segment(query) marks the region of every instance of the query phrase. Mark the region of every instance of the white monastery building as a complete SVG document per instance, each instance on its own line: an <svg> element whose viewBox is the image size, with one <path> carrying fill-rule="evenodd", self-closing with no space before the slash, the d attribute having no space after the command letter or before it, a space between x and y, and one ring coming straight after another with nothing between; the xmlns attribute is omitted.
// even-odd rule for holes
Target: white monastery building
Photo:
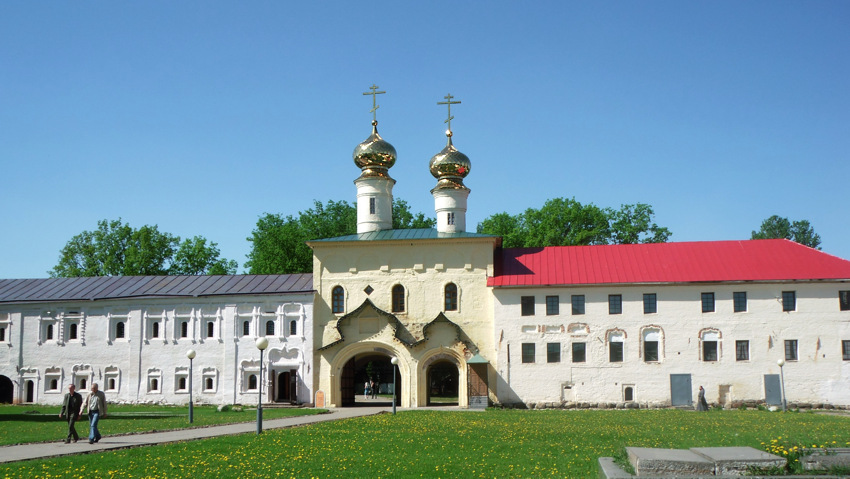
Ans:
<svg viewBox="0 0 850 479"><path fill-rule="evenodd" d="M450 107L457 102L448 94L447 145L430 160L437 227L433 229L392 230L393 179L388 172L398 159L395 148L378 135L374 85L372 134L354 150L357 227L355 235L308 241L313 251L313 274L260 276L120 277L0 280L0 402L60 404L68 383L85 392L96 381L113 402L186 404L191 387L194 402L205 404L257 404L261 384L264 403L314 404L319 407L357 406L372 381L386 398L393 392L401 407L449 404L475 408L497 405L525 407L659 407L692 405L701 384L709 401L729 408L741 404L781 404L783 388L789 405L850 408L850 262L786 240L761 240L503 249L500 237L465 232L471 160L453 146ZM261 369L257 338L269 338Z"/></svg>

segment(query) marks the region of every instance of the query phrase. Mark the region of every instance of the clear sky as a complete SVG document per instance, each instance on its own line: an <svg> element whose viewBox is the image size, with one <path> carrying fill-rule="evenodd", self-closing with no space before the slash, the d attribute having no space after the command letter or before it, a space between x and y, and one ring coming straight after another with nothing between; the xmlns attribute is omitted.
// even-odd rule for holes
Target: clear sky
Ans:
<svg viewBox="0 0 850 479"><path fill-rule="evenodd" d="M350 157L355 146L370 135L371 97L361 95L374 83L388 94L378 96L379 131L397 150L395 197L408 201L414 210L434 216L428 160L445 146L445 107L436 105L448 92L463 103L452 108L455 146L470 157L468 231L496 212L518 213L558 196L606 207L641 202L654 206L657 222L673 231L672 241L746 239L771 214L810 221L828 253L850 260L850 1L577 2L480 1L476 2L114 1L0 1L0 278L46 277L66 242L81 231L95 229L99 219L122 219L136 228L149 223L183 238L200 235L218 243L223 256L243 264L251 245L246 239L263 213L296 214L318 200L354 200L357 170Z"/></svg>

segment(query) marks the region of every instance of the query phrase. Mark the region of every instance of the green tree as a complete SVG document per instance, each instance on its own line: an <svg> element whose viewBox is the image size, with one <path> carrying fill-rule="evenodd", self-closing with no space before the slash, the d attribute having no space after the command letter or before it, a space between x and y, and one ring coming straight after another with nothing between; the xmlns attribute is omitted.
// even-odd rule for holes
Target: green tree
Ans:
<svg viewBox="0 0 850 479"><path fill-rule="evenodd" d="M219 258L219 252L216 243L208 243L203 237L197 237L181 242L179 237L159 231L157 226L146 225L135 229L119 220L100 220L96 230L83 232L71 238L61 251L58 263L49 273L51 277L123 276L138 275L195 274L234 274L238 265L234 262Z"/></svg>
<svg viewBox="0 0 850 479"><path fill-rule="evenodd" d="M816 249L820 249L821 239L819 235L815 233L813 228L808 220L801 220L792 222L787 218L773 215L762 222L759 231L752 231L751 239L777 239L784 238Z"/></svg>
<svg viewBox="0 0 850 479"><path fill-rule="evenodd" d="M248 239L252 244L245 266L250 274L284 274L312 272L312 251L305 243L311 240L356 234L357 213L355 205L347 202L330 200L325 204L315 200L313 208L300 212L297 216L266 213L260 217L251 235ZM396 200L393 204L393 227L397 229L434 227L435 221L426 217L421 213L413 214L405 200Z"/></svg>
<svg viewBox="0 0 850 479"><path fill-rule="evenodd" d="M601 208L592 204L584 205L574 199L556 198L547 200L541 209L530 208L515 216L504 213L498 213L487 218L476 227L479 233L498 235L503 238L503 247L534 247L576 245L620 244L631 243L666 242L671 234L667 228L658 226L653 220L654 210L647 204L621 205L621 209Z"/></svg>

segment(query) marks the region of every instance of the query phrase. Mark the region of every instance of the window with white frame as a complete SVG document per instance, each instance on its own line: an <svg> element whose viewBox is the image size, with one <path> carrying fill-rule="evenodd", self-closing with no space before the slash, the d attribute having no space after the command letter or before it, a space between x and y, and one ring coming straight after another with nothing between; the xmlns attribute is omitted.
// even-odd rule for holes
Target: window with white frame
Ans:
<svg viewBox="0 0 850 479"><path fill-rule="evenodd" d="M62 372L61 368L55 367L45 369L44 382L45 393L62 393Z"/></svg>
<svg viewBox="0 0 850 479"><path fill-rule="evenodd" d="M784 340L785 355L785 359L789 361L794 361L798 360L798 340Z"/></svg>
<svg viewBox="0 0 850 479"><path fill-rule="evenodd" d="M614 332L609 334L608 340L609 350L609 362L624 362L624 335L620 332Z"/></svg>
<svg viewBox="0 0 850 479"><path fill-rule="evenodd" d="M707 331L702 334L701 340L702 354L702 360L706 362L715 362L719 360L719 342L720 336L717 331Z"/></svg>
<svg viewBox="0 0 850 479"><path fill-rule="evenodd" d="M93 371L89 365L79 365L74 367L72 373L72 382L78 391L87 391L93 379Z"/></svg>
<svg viewBox="0 0 850 479"><path fill-rule="evenodd" d="M60 314L61 320L64 330L64 342L73 341L83 342L84 336L84 332L85 316L77 312L69 312L71 313Z"/></svg>
<svg viewBox="0 0 850 479"><path fill-rule="evenodd" d="M202 391L205 393L214 393L217 391L218 379L218 372L215 368L209 367L211 368L204 368L202 371L202 384L203 386Z"/></svg>
<svg viewBox="0 0 850 479"><path fill-rule="evenodd" d="M9 313L0 313L0 343L10 342L10 330L11 324L10 317Z"/></svg>
<svg viewBox="0 0 850 479"><path fill-rule="evenodd" d="M286 303L279 308L284 320L288 326L288 330L289 336L298 336L301 330L300 336L304 337L304 321L305 313L303 305L299 303Z"/></svg>
<svg viewBox="0 0 850 479"><path fill-rule="evenodd" d="M120 388L120 371L118 367L114 366L109 366L104 369L103 391L107 392L111 392L115 393L119 392Z"/></svg>
<svg viewBox="0 0 850 479"><path fill-rule="evenodd" d="M650 328L643 331L643 353L645 362L659 362L661 357L660 353L661 345L661 333L660 329Z"/></svg>
<svg viewBox="0 0 850 479"><path fill-rule="evenodd" d="M162 394L162 374L161 370L154 368L148 370L147 377L147 394Z"/></svg>
<svg viewBox="0 0 850 479"><path fill-rule="evenodd" d="M160 313L156 313L144 312L145 338L150 341L160 339L165 340L165 321L167 317L167 311L163 311Z"/></svg>
<svg viewBox="0 0 850 479"><path fill-rule="evenodd" d="M175 368L174 381L174 389L175 393L181 394L189 392L188 378L189 374L189 368L184 366Z"/></svg>

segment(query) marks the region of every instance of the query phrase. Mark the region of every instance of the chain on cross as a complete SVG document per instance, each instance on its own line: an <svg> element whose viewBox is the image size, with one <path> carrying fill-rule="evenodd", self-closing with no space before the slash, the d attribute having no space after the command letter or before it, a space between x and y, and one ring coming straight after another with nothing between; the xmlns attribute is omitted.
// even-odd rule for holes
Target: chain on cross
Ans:
<svg viewBox="0 0 850 479"><path fill-rule="evenodd" d="M453 96L449 92L444 98L448 101L442 102L437 102L438 105L447 105L448 109L448 118L443 122L448 124L448 132L451 132L451 121L454 117L451 114L451 104L460 104L462 101L452 101Z"/></svg>
<svg viewBox="0 0 850 479"><path fill-rule="evenodd" d="M370 111L373 115L373 123L377 123L376 116L376 112L379 107L376 102L376 95L381 94L385 94L385 91L378 91L378 86L374 84L370 88L371 92L364 92L363 95L372 95L373 99L373 106Z"/></svg>

